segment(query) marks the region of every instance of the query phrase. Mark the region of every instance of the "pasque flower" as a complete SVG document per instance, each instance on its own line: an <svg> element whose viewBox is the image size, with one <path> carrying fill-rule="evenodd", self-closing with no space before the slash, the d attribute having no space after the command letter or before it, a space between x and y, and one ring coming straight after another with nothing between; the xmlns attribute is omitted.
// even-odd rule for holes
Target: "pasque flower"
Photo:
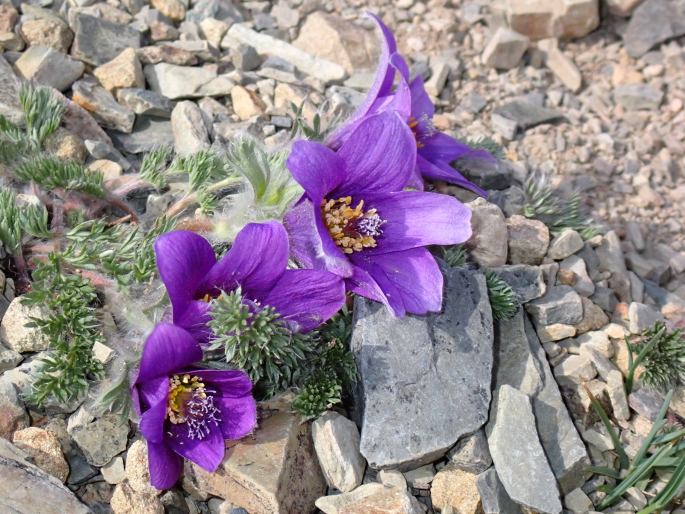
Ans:
<svg viewBox="0 0 685 514"><path fill-rule="evenodd" d="M462 242L470 238L470 210L452 196L418 191L402 191L412 177L416 157L416 147L411 129L396 111L386 111L364 118L347 136L336 151L313 141L295 141L287 163L295 179L305 190L304 196L286 215L284 222L290 236L291 251L297 260L308 268L327 270L344 278L347 290L386 304L398 317L407 312L420 314L441 309L443 277L434 259L425 246L433 244L448 245Z"/></svg>
<svg viewBox="0 0 685 514"><path fill-rule="evenodd" d="M211 313L210 301L225 291L231 291L240 287L244 298L254 308L271 306L294 331L306 332L323 323L339 310L344 301L344 285L340 277L322 270L288 270L289 249L287 232L280 223L274 221L263 223L252 223L245 226L237 236L231 248L223 258L217 262L213 248L203 237L189 231L175 231L161 236L154 245L159 273L167 289L172 306L173 322L189 331L203 343L211 336L211 331L207 326Z"/></svg>
<svg viewBox="0 0 685 514"><path fill-rule="evenodd" d="M248 376L240 370L212 370L196 368L192 365L202 359L202 351L197 341L185 330L168 322L157 325L145 342L137 377L132 388L133 405L140 417L140 431L147 441L149 466L152 485L159 489L166 489L173 486L181 473L184 457L209 471L215 471L224 458L226 439L239 439L250 433L256 424L256 404L251 393L252 385Z"/></svg>
<svg viewBox="0 0 685 514"><path fill-rule="evenodd" d="M326 143L334 149L339 147L365 118L371 115L390 110L398 112L411 129L417 149L416 165L410 186L422 189L421 177L453 183L481 195L487 195L483 190L469 181L452 166L454 162L461 159L482 159L493 160L492 155L483 150L476 150L448 135L437 131L432 122L435 109L424 87L423 79L419 76L410 81L408 67L405 61L397 51L397 44L391 31L376 15L370 14L378 25L382 35L381 55L374 81L365 99L353 114L350 119L331 135ZM399 79L397 85L393 85L396 74Z"/></svg>

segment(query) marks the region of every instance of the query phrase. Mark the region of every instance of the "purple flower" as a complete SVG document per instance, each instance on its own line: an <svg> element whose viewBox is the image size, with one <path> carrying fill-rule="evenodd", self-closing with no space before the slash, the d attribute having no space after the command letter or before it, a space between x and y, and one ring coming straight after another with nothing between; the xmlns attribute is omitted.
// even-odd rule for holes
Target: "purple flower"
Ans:
<svg viewBox="0 0 685 514"><path fill-rule="evenodd" d="M270 306L296 331L306 332L320 325L337 312L344 302L344 284L340 278L326 271L306 270L287 270L289 251L287 233L280 223L274 221L265 223L252 223L245 226L237 236L231 248L223 258L217 262L212 246L202 237L192 232L184 231L171 232L160 237L155 243L155 250L159 272L168 292L172 306L173 322L189 331L202 342L206 342L212 335L207 323L210 319L210 300L216 297L223 291L232 291L240 286L244 299L252 305Z"/></svg>
<svg viewBox="0 0 685 514"><path fill-rule="evenodd" d="M284 221L290 237L292 254L306 267L330 271L344 278L347 290L386 304L398 317L407 312L420 314L441 309L443 278L435 260L425 246L433 244L446 245L466 241L471 235L470 210L453 197L442 194L403 190L412 177L416 156L416 147L411 130L397 112L386 111L379 114L365 117L347 137L336 152L321 144L309 141L296 141L286 164L305 192L303 198L287 213Z"/></svg>
<svg viewBox="0 0 685 514"><path fill-rule="evenodd" d="M486 192L462 176L451 164L458 160L482 159L493 160L492 155L485 150L476 150L446 134L437 131L432 123L435 109L426 91L421 77L416 77L410 83L408 66L397 50L397 44L391 31L376 15L370 14L377 23L382 33L382 50L374 82L365 99L349 120L331 135L327 142L330 147L335 149L339 147L365 118L376 113L392 110L398 112L411 129L417 149L415 175L408 185L423 190L422 177L449 182L468 189L482 196L486 196ZM396 73L400 74L397 86L393 87L394 80Z"/></svg>
<svg viewBox="0 0 685 514"><path fill-rule="evenodd" d="M174 325L162 323L157 325L146 341L143 350L138 375L131 390L134 407L140 417L139 427L148 444L149 469L152 485L159 489L168 489L174 485L181 473L184 457L209 471L215 471L224 458L226 439L239 439L250 433L256 424L256 403L251 393L252 385L248 376L240 370L212 370L193 368L192 364L202 359L202 349L190 333Z"/></svg>

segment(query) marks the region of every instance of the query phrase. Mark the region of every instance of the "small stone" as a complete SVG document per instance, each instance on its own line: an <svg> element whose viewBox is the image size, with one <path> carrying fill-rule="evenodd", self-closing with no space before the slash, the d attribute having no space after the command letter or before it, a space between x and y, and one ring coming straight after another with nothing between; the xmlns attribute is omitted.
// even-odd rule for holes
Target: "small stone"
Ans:
<svg viewBox="0 0 685 514"><path fill-rule="evenodd" d="M156 92L171 100L186 98L198 98L204 96L200 89L218 76L215 68L203 68L184 66L180 66L164 63L159 64L149 65L144 67L144 72L151 89Z"/></svg>
<svg viewBox="0 0 685 514"><path fill-rule="evenodd" d="M23 78L34 81L40 84L52 87L62 92L70 88L72 84L82 76L84 71L84 64L52 48L40 46L31 46L20 57L15 64L17 71Z"/></svg>
<svg viewBox="0 0 685 514"><path fill-rule="evenodd" d="M45 149L51 154L61 160L66 161L74 161L81 164L85 161L87 150L83 141L77 136L68 130L60 127L48 137L45 142Z"/></svg>
<svg viewBox="0 0 685 514"><path fill-rule="evenodd" d="M557 29L555 25L558 2L547 0L509 0L507 3L507 19L512 29L535 40L557 36Z"/></svg>
<svg viewBox="0 0 685 514"><path fill-rule="evenodd" d="M170 121L152 117L139 117L135 125L131 134L116 133L112 133L112 137L116 141L117 147L134 154L145 153L150 151L160 146L173 146L173 135Z"/></svg>
<svg viewBox="0 0 685 514"><path fill-rule="evenodd" d="M563 114L559 111L538 105L525 98L520 98L496 108L493 112L493 116L497 115L512 121L516 123L516 127L525 130L534 126L555 121L563 118Z"/></svg>
<svg viewBox="0 0 685 514"><path fill-rule="evenodd" d="M241 120L247 120L255 116L260 116L263 112L263 104L256 94L242 86L236 85L231 90L231 100L234 112L236 113Z"/></svg>
<svg viewBox="0 0 685 514"><path fill-rule="evenodd" d="M100 467L110 462L113 457L126 449L127 439L129 428L126 422L122 423L118 414L109 413L93 420L81 420L75 423L69 422L68 431L74 441L82 451L88 463ZM82 415L78 412L71 417Z"/></svg>
<svg viewBox="0 0 685 514"><path fill-rule="evenodd" d="M435 468L432 464L428 464L404 473L405 480L411 488L416 489L426 490L430 489L430 485L436 474Z"/></svg>
<svg viewBox="0 0 685 514"><path fill-rule="evenodd" d="M163 63L180 66L191 66L199 63L199 58L191 51L168 44L163 44L156 46L146 46L137 50L137 55L142 65L146 65ZM146 76L148 83L151 78Z"/></svg>
<svg viewBox="0 0 685 514"><path fill-rule="evenodd" d="M583 309L583 317L581 321L575 325L577 334L583 334L589 331L599 330L609 323L609 319L605 312L601 308L585 297L581 297Z"/></svg>
<svg viewBox="0 0 685 514"><path fill-rule="evenodd" d="M312 433L314 445L321 468L329 486L344 492L351 491L361 484L366 464L364 459L359 452L359 432L355 423L337 413L329 411L317 419L312 425Z"/></svg>
<svg viewBox="0 0 685 514"><path fill-rule="evenodd" d="M229 24L223 21L212 18L205 18L200 23L200 29L205 39L215 48L219 48L222 40L229 28Z"/></svg>
<svg viewBox="0 0 685 514"><path fill-rule="evenodd" d="M543 343L559 341L576 335L576 331L575 326L558 323L549 325L536 327L537 335Z"/></svg>
<svg viewBox="0 0 685 514"><path fill-rule="evenodd" d="M145 79L141 65L137 57L135 49L129 47L112 60L96 68L93 73L103 87L111 93L115 93L117 89L126 88L145 88Z"/></svg>
<svg viewBox="0 0 685 514"><path fill-rule="evenodd" d="M122 457L118 456L112 459L108 464L99 469L106 482L115 485L124 481L126 477L124 465Z"/></svg>
<svg viewBox="0 0 685 514"><path fill-rule="evenodd" d="M451 466L468 472L477 474L482 472L492 465L492 460L489 452L486 438L482 429L459 440L457 444L448 454Z"/></svg>
<svg viewBox="0 0 685 514"><path fill-rule="evenodd" d="M621 372L617 370L611 370L607 376L607 386L606 390L613 410L613 413L617 420L626 421L630 418L630 413L628 401L625 391L623 376Z"/></svg>
<svg viewBox="0 0 685 514"><path fill-rule="evenodd" d="M282 29L287 29L297 27L300 19L300 15L297 9L290 8L285 1L279 1L271 10L271 14L277 21L278 27Z"/></svg>
<svg viewBox="0 0 685 514"><path fill-rule="evenodd" d="M477 475L463 470L457 469L445 468L437 473L432 483L431 490L431 499L433 504L438 510L443 511L451 507L456 512L467 514L477 514L480 510L481 503L479 494L476 485L477 479Z"/></svg>
<svg viewBox="0 0 685 514"><path fill-rule="evenodd" d="M516 134L518 126L517 122L494 112L491 116L491 121L492 129L503 137L508 140L513 140Z"/></svg>
<svg viewBox="0 0 685 514"><path fill-rule="evenodd" d="M375 483L369 483L361 486L350 492L337 495L322 497L316 500L316 507L326 514L365 514L373 512L383 512L383 514L422 514L423 510L420 503L406 491L398 488L394 488Z"/></svg>
<svg viewBox="0 0 685 514"><path fill-rule="evenodd" d="M64 457L58 438L52 433L44 429L33 427L29 427L15 432L13 436L13 441L15 445L25 451L30 457L33 463L47 473L55 477L63 483L65 482L69 473L69 467Z"/></svg>
<svg viewBox="0 0 685 514"><path fill-rule="evenodd" d="M480 197L466 205L471 209L471 218L472 236L466 244L474 260L482 266L490 267L505 265L507 257L507 241L508 233L505 218L500 208Z"/></svg>
<svg viewBox="0 0 685 514"><path fill-rule="evenodd" d="M164 41L176 41L179 37L179 31L174 27L166 23L155 21L149 22L150 34L150 39L155 42Z"/></svg>
<svg viewBox="0 0 685 514"><path fill-rule="evenodd" d="M123 174L123 169L121 165L113 161L105 159L99 159L89 163L88 169L93 171L102 173L103 177L106 182L119 178Z"/></svg>
<svg viewBox="0 0 685 514"><path fill-rule="evenodd" d="M495 468L492 467L478 476L476 484L481 500L481 506L484 514L521 514L521 510L519 506L512 501L507 494L498 477Z"/></svg>
<svg viewBox="0 0 685 514"><path fill-rule="evenodd" d="M629 84L616 87L613 94L615 102L628 110L657 110L661 104L664 96L663 92L650 86L642 84Z"/></svg>
<svg viewBox="0 0 685 514"><path fill-rule="evenodd" d="M29 46L40 46L53 48L58 51L64 53L68 52L74 36L67 24L57 18L44 19L32 19L21 22L20 34Z"/></svg>
<svg viewBox="0 0 685 514"><path fill-rule="evenodd" d="M183 157L190 155L210 147L209 134L203 118L202 112L198 106L193 102L189 101L182 101L175 106L171 116L171 124L174 137L174 146L176 154Z"/></svg>
<svg viewBox="0 0 685 514"><path fill-rule="evenodd" d="M538 325L549 325L557 323L571 325L581 322L583 315L583 304L579 295L569 286L561 285L548 288L545 295L527 304L526 309L533 317Z"/></svg>
<svg viewBox="0 0 685 514"><path fill-rule="evenodd" d="M442 61L438 61L433 64L430 77L424 84L425 89L428 94L434 97L438 97L441 93L445 86L450 73L450 69L446 62Z"/></svg>
<svg viewBox="0 0 685 514"><path fill-rule="evenodd" d="M513 289L521 303L526 303L542 296L546 290L546 286L543 275L542 269L539 267L521 264L519 265L510 265L493 268L491 269Z"/></svg>
<svg viewBox="0 0 685 514"><path fill-rule="evenodd" d="M0 374L7 370L12 369L18 365L23 359L20 353L0 345ZM0 317L3 315L0 313Z"/></svg>
<svg viewBox="0 0 685 514"><path fill-rule="evenodd" d="M591 361L585 355L570 355L554 368L554 374L560 386L574 388L584 382L591 380L597 375L597 371Z"/></svg>
<svg viewBox="0 0 685 514"><path fill-rule="evenodd" d="M16 297L11 302L0 323L0 341L13 350L19 353L43 351L48 348L48 341L41 330L36 327L30 327L26 325L31 322L31 318L43 318L43 313L38 305L30 306L24 303L22 297Z"/></svg>
<svg viewBox="0 0 685 514"><path fill-rule="evenodd" d="M0 32L12 32L14 28L16 22L18 18L18 13L16 9L10 4L0 4Z"/></svg>
<svg viewBox="0 0 685 514"><path fill-rule="evenodd" d="M13 384L7 380L0 380L0 439L4 439L11 440L13 435L16 431L28 427L29 423L29 417L20 398Z"/></svg>
<svg viewBox="0 0 685 514"><path fill-rule="evenodd" d="M112 495L110 506L114 514L164 514L165 510L164 506L159 498L155 495L147 493L138 493L125 481L116 486Z"/></svg>
<svg viewBox="0 0 685 514"><path fill-rule="evenodd" d="M663 321L664 319L660 312L645 304L636 302L631 302L628 313L629 327L630 332L637 335L653 325L658 321Z"/></svg>
<svg viewBox="0 0 685 514"><path fill-rule="evenodd" d="M576 278L572 286L581 296L588 297L592 295L595 290L595 286L592 280L588 274L585 262L583 259L575 255L571 255L565 259L560 263L560 269L559 273L566 272L572 272Z"/></svg>
<svg viewBox="0 0 685 514"><path fill-rule="evenodd" d="M136 440L127 451L126 455L125 476L131 488L138 493L145 493L155 495L160 493L151 483L148 461L148 452L147 443L142 440Z"/></svg>
<svg viewBox="0 0 685 514"><path fill-rule="evenodd" d="M550 243L547 256L555 260L563 260L584 248L584 243L580 235L574 230L570 229L566 229L558 235L554 237Z"/></svg>
<svg viewBox="0 0 685 514"><path fill-rule="evenodd" d="M134 88L124 88L117 91L117 99L119 103L133 111L134 113L142 115L169 118L173 109L173 104L166 98L158 93L149 90Z"/></svg>
<svg viewBox="0 0 685 514"><path fill-rule="evenodd" d="M685 6L677 2L672 2L668 0L645 0L636 9L623 35L624 45L629 55L634 58L640 57L658 44L679 36L685 34ZM621 4L629 3L628 9L639 3L634 0L621 0Z"/></svg>
<svg viewBox="0 0 685 514"><path fill-rule="evenodd" d="M643 388L632 392L628 397L628 401L631 408L640 415L652 421L656 419L658 413L663 403L663 399L659 393L655 391L646 389Z"/></svg>
<svg viewBox="0 0 685 514"><path fill-rule="evenodd" d="M549 245L549 231L545 224L537 220L529 219L519 215L515 215L507 219L509 260L513 264L528 264L533 265L540 264L546 253Z"/></svg>
<svg viewBox="0 0 685 514"><path fill-rule="evenodd" d="M91 113L96 120L105 127L114 129L126 133L132 133L135 118L135 114L126 108L117 103L113 96L105 89L97 84L94 80L88 79L82 79L72 85L73 94L72 99L75 103Z"/></svg>
<svg viewBox="0 0 685 514"><path fill-rule="evenodd" d="M181 21L185 18L186 12L184 4L179 0L151 0L151 5L163 15L172 20L177 22Z"/></svg>
<svg viewBox="0 0 685 514"><path fill-rule="evenodd" d="M252 71L258 68L262 62L256 50L251 45L239 44L232 48L231 48L230 53L232 61L236 69L243 71Z"/></svg>
<svg viewBox="0 0 685 514"><path fill-rule="evenodd" d="M127 48L139 48L141 36L139 32L130 26L76 12L73 19L73 27L75 34L72 50L72 56L90 65L97 66L104 64L113 59Z"/></svg>
<svg viewBox="0 0 685 514"><path fill-rule="evenodd" d="M529 39L521 34L506 27L499 27L485 48L482 55L481 59L484 64L490 67L501 69L512 69L518 65L529 44Z"/></svg>
<svg viewBox="0 0 685 514"><path fill-rule="evenodd" d="M383 469L378 472L378 479L385 487L395 488L403 490L407 490L407 482L404 476L400 471L393 469Z"/></svg>
<svg viewBox="0 0 685 514"><path fill-rule="evenodd" d="M564 507L572 512L585 514L593 510L594 506L592 502L582 489L578 488L567 494L564 498Z"/></svg>
<svg viewBox="0 0 685 514"><path fill-rule="evenodd" d="M600 22L600 17L599 0L563 0L561 8L557 15L556 22L556 26L559 33L559 37L571 39L576 38L580 38L588 34L597 28Z"/></svg>

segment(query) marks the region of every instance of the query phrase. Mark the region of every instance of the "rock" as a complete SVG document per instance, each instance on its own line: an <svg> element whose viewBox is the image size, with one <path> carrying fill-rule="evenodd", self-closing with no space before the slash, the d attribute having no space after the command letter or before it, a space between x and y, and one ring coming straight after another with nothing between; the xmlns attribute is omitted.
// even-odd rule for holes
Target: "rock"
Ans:
<svg viewBox="0 0 685 514"><path fill-rule="evenodd" d="M122 166L116 162L105 159L99 159L92 162L88 165L88 169L102 174L105 182L111 181L121 177L123 170ZM96 343L93 347L94 355L97 348L103 351L103 357L109 360L114 352L106 346L100 343ZM103 363L108 361L103 360L102 361Z"/></svg>
<svg viewBox="0 0 685 514"><path fill-rule="evenodd" d="M521 303L526 303L534 299L541 297L546 291L546 286L541 268L522 264L510 265L493 268L491 269L513 289Z"/></svg>
<svg viewBox="0 0 685 514"><path fill-rule="evenodd" d="M137 49L137 55L142 65L164 63L182 66L190 66L198 63L199 59L195 54L187 50L167 44L156 46L149 46Z"/></svg>
<svg viewBox="0 0 685 514"><path fill-rule="evenodd" d="M553 238L548 248L547 256L555 260L563 260L579 251L583 249L584 243L580 235L575 230L567 229Z"/></svg>
<svg viewBox="0 0 685 514"><path fill-rule="evenodd" d="M24 429L16 431L13 436L13 443L19 448L24 450L34 464L50 475L65 483L69 472L69 467L64 457L58 438L52 433L44 429L33 427L29 427Z"/></svg>
<svg viewBox="0 0 685 514"><path fill-rule="evenodd" d="M256 94L240 85L236 85L231 90L231 100L234 112L236 113L241 120L245 121L255 116L259 116L263 113L264 105Z"/></svg>
<svg viewBox="0 0 685 514"><path fill-rule="evenodd" d="M490 421L487 426L489 448L498 475L509 496L517 503L541 513L560 514L562 509L555 477L549 466L542 446L539 439L530 399L527 395L508 385L503 385L497 390Z"/></svg>
<svg viewBox="0 0 685 514"><path fill-rule="evenodd" d="M140 440L136 440L127 451L126 456L125 476L130 487L137 493L141 493L153 495L158 495L159 491L151 485L148 458L147 442Z"/></svg>
<svg viewBox="0 0 685 514"><path fill-rule="evenodd" d="M19 32L26 43L30 46L40 46L53 48L60 52L67 53L73 39L73 34L65 22L56 17L48 19L30 19L22 22Z"/></svg>
<svg viewBox="0 0 685 514"><path fill-rule="evenodd" d="M14 123L19 123L23 118L23 112L19 103L18 94L21 84L20 79L17 78L11 65L0 54L0 115L4 116Z"/></svg>
<svg viewBox="0 0 685 514"><path fill-rule="evenodd" d="M642 56L655 46L668 40L685 34L685 5L667 0L645 0L635 11L623 35L624 46L631 57L637 58Z"/></svg>
<svg viewBox="0 0 685 514"><path fill-rule="evenodd" d="M89 463L95 466L102 467L111 461L113 457L126 449L129 428L127 423L122 423L118 415L114 413L109 413L93 420L89 415L85 419L77 418L84 415L83 411L79 411L69 419L68 433L81 450Z"/></svg>
<svg viewBox="0 0 685 514"><path fill-rule="evenodd" d="M595 285L595 293L591 296L591 300L597 305L601 307L604 311L609 313L613 312L618 302L615 294L612 289L606 287Z"/></svg>
<svg viewBox="0 0 685 514"><path fill-rule="evenodd" d="M659 411L663 403L663 398L658 392L646 389L643 388L632 392L628 397L628 401L631 408L640 415L648 419L653 422L656 418Z"/></svg>
<svg viewBox="0 0 685 514"><path fill-rule="evenodd" d="M481 507L484 514L520 514L521 510L519 506L510 499L498 478L495 468L492 467L479 475L476 482L476 486L481 499Z"/></svg>
<svg viewBox="0 0 685 514"><path fill-rule="evenodd" d="M80 138L64 128L60 127L45 140L45 150L59 159L65 161L74 161L80 163L85 161L87 150L84 143Z"/></svg>
<svg viewBox="0 0 685 514"><path fill-rule="evenodd" d="M131 134L115 133L111 134L119 147L126 151L134 154L145 153L150 151L159 146L173 146L173 135L170 121L158 118L148 117L141 117L137 121Z"/></svg>
<svg viewBox="0 0 685 514"><path fill-rule="evenodd" d="M607 386L606 390L611 404L614 416L618 421L627 421L630 417L630 413L628 401L625 391L623 376L621 372L617 370L611 370L606 378Z"/></svg>
<svg viewBox="0 0 685 514"><path fill-rule="evenodd" d="M253 514L270 514L274 512L309 512L313 510L315 500L324 494L326 486L314 453L309 424L301 424L297 415L284 411L279 411L262 421L252 437L244 442L239 442L227 451L225 460L214 473L210 473L186 461L186 477L197 484L198 488L218 497L226 499Z"/></svg>
<svg viewBox="0 0 685 514"><path fill-rule="evenodd" d="M213 18L230 23L243 21L243 18L239 10L234 6L230 0L199 0L193 4L193 8L188 11L185 18L186 21L198 23L207 18Z"/></svg>
<svg viewBox="0 0 685 514"><path fill-rule="evenodd" d="M444 511L451 507L456 512L467 514L479 514L481 505L480 496L476 485L477 479L477 475L460 469L452 469L447 467L437 473L432 483L431 492L431 496L432 504L440 511Z"/></svg>
<svg viewBox="0 0 685 514"><path fill-rule="evenodd" d="M507 230L504 215L497 205L488 202L483 198L479 198L467 204L472 213L471 219L472 235L467 244L473 259L482 266L501 266L506 263L507 253Z"/></svg>
<svg viewBox="0 0 685 514"><path fill-rule="evenodd" d="M20 363L23 359L20 353L0 345L0 374L5 371L13 368ZM2 315L0 313L0 318Z"/></svg>
<svg viewBox="0 0 685 514"><path fill-rule="evenodd" d="M125 470L123 460L120 456L116 456L108 464L99 469L107 483L115 485L123 482L126 478Z"/></svg>
<svg viewBox="0 0 685 514"><path fill-rule="evenodd" d="M403 473L406 483L413 489L430 490L430 485L436 473L435 468L432 464L428 464L407 472Z"/></svg>
<svg viewBox="0 0 685 514"><path fill-rule="evenodd" d="M557 36L555 24L556 12L559 7L561 2L557 0L509 0L507 3L507 17L510 27L514 30L535 40Z"/></svg>
<svg viewBox="0 0 685 514"><path fill-rule="evenodd" d="M576 38L580 38L588 34L597 28L600 22L599 11L599 0L563 0L563 4L556 21L557 29L559 32L559 37L571 39Z"/></svg>
<svg viewBox="0 0 685 514"><path fill-rule="evenodd" d="M152 65L144 66L144 72L151 89L171 100L186 98L198 98L204 96L201 88L217 77L217 72L215 68L201 68L175 65L163 63Z"/></svg>
<svg viewBox="0 0 685 514"><path fill-rule="evenodd" d="M229 24L223 21L212 18L205 18L200 23L200 29L205 39L215 48L219 48L222 40L229 28Z"/></svg>
<svg viewBox="0 0 685 514"><path fill-rule="evenodd" d="M618 16L624 17L628 17L632 12L643 0L605 0L605 2L608 6L611 13Z"/></svg>
<svg viewBox="0 0 685 514"><path fill-rule="evenodd" d="M515 215L507 219L509 260L513 264L528 264L533 265L540 264L546 253L549 245L549 231L545 224L537 220L529 219L519 215Z"/></svg>
<svg viewBox="0 0 685 514"><path fill-rule="evenodd" d="M9 380L0 380L0 445L3 439L11 440L14 433L29 426L29 417L18 395L14 385ZM6 373L3 377L5 379Z"/></svg>
<svg viewBox="0 0 685 514"><path fill-rule="evenodd" d="M171 125L174 136L174 146L176 154L183 156L187 156L210 147L209 134L200 109L196 104L190 101L182 101L175 106L171 116Z"/></svg>
<svg viewBox="0 0 685 514"><path fill-rule="evenodd" d="M15 514L34 514L38 512L42 514L88 514L92 511L80 502L76 496L57 479L43 471L38 467L28 462L26 454L21 450L7 441L0 438L0 486L0 511Z"/></svg>
<svg viewBox="0 0 685 514"><path fill-rule="evenodd" d="M438 97L444 88L450 73L450 68L444 60L438 60L432 59L431 76L424 84L425 89L428 94L433 97Z"/></svg>
<svg viewBox="0 0 685 514"><path fill-rule="evenodd" d="M628 110L658 110L664 96L663 92L648 85L642 84L628 84L622 85L615 88L613 93L614 101Z"/></svg>
<svg viewBox="0 0 685 514"><path fill-rule="evenodd" d="M238 44L233 47L230 50L231 59L236 69L243 71L251 71L257 69L261 63L261 59L254 47L243 44Z"/></svg>
<svg viewBox="0 0 685 514"><path fill-rule="evenodd" d="M26 325L31 322L31 318L42 318L43 314L39 306L30 306L24 303L22 297L16 297L11 302L0 323L0 341L5 344L8 348L20 353L41 351L48 348L48 341L39 328Z"/></svg>
<svg viewBox="0 0 685 514"><path fill-rule="evenodd" d="M315 56L285 42L264 34L257 33L243 25L235 24L229 29L227 36L244 44L254 47L258 53L280 58L291 63L304 73L327 83L341 80L345 78L346 73L344 68L338 64ZM322 42L317 42L318 46Z"/></svg>
<svg viewBox="0 0 685 514"><path fill-rule="evenodd" d="M177 22L181 21L185 18L186 12L184 4L179 0L151 0L152 7L171 20Z"/></svg>
<svg viewBox="0 0 685 514"><path fill-rule="evenodd" d="M316 500L316 507L326 514L365 514L373 512L381 512L385 514L422 514L423 510L419 502L405 490L393 487L388 487L375 483L369 483L361 486L350 492L337 495L322 497Z"/></svg>
<svg viewBox="0 0 685 514"><path fill-rule="evenodd" d="M117 130L126 133L132 133L135 118L135 114L131 111L117 103L113 96L105 89L97 84L94 80L86 79L82 79L72 85L73 91L72 100L86 110L90 112L97 121L105 127Z"/></svg>
<svg viewBox="0 0 685 514"><path fill-rule="evenodd" d="M373 468L412 469L441 457L459 438L476 430L485 422L490 398L489 386L492 364L492 321L484 277L473 271L453 268L445 270L445 295L442 314L396 318L380 304L358 299L355 306L356 322L354 326L351 347L356 357L361 377L355 395L357 417L361 419L361 452ZM389 418L404 419L408 422L401 425L387 424Z"/></svg>
<svg viewBox="0 0 685 514"><path fill-rule="evenodd" d="M459 440L456 446L447 454L450 461L450 466L466 471L477 474L482 472L492 465L492 460L489 451L486 438L483 430L479 430Z"/></svg>
<svg viewBox="0 0 685 514"><path fill-rule="evenodd" d="M0 32L12 32L18 18L18 13L16 9L10 4L0 4Z"/></svg>
<svg viewBox="0 0 685 514"><path fill-rule="evenodd" d="M565 495L564 500L564 507L572 512L581 513L586 513L591 511L595 508L592 502L582 489L578 488Z"/></svg>
<svg viewBox="0 0 685 514"><path fill-rule="evenodd" d="M558 341L575 336L576 334L576 330L574 326L558 323L536 327L536 332L542 343Z"/></svg>
<svg viewBox="0 0 685 514"><path fill-rule="evenodd" d="M578 323L582 320L583 312L583 305L580 297L570 286L563 285L548 288L545 295L527 304L526 309L534 319L537 325L549 325L557 323L572 325Z"/></svg>
<svg viewBox="0 0 685 514"><path fill-rule="evenodd" d="M164 41L176 41L179 37L179 31L173 26L163 22L155 21L149 22L150 34L150 39L155 42Z"/></svg>
<svg viewBox="0 0 685 514"><path fill-rule="evenodd" d="M521 34L506 27L499 27L488 43L483 52L481 59L484 64L490 67L501 69L512 69L518 65L529 45L529 39Z"/></svg>
<svg viewBox="0 0 685 514"><path fill-rule="evenodd" d="M15 65L20 76L28 80L32 80L40 84L52 87L60 91L64 91L70 88L72 84L82 76L84 71L84 64L52 48L41 46L32 46L20 56Z"/></svg>
<svg viewBox="0 0 685 514"><path fill-rule="evenodd" d="M362 481L366 464L364 459L359 452L360 437L359 432L355 423L335 412L329 411L317 419L312 425L312 435L317 456L323 473L329 486L344 492L351 491L360 485Z"/></svg>
<svg viewBox="0 0 685 514"><path fill-rule="evenodd" d="M140 33L129 26L76 12L73 18L73 28L75 35L71 54L76 58L90 65L97 66L104 64L113 59L127 48L140 48Z"/></svg>
<svg viewBox="0 0 685 514"><path fill-rule="evenodd" d="M507 140L513 140L516 134L518 127L517 122L504 116L500 115L494 112L491 116L492 129L496 132L502 136Z"/></svg>
<svg viewBox="0 0 685 514"><path fill-rule="evenodd" d="M495 109L493 113L512 122L516 123L516 127L522 130L541 124L559 120L563 118L563 114L557 110L543 107L523 98L519 98L514 100Z"/></svg>
<svg viewBox="0 0 685 514"><path fill-rule="evenodd" d="M111 498L111 508L114 514L164 514L165 510L164 506L159 498L155 495L147 493L139 493L134 490L128 482L124 481L116 486Z"/></svg>
<svg viewBox="0 0 685 514"><path fill-rule="evenodd" d="M583 259L575 255L571 255L565 259L560 264L560 269L559 273L564 272L571 272L575 277L575 281L572 287L582 296L587 297L591 296L595 290L595 286L592 280L588 274L585 262Z"/></svg>
<svg viewBox="0 0 685 514"><path fill-rule="evenodd" d="M639 334L651 326L658 321L664 321L664 319L660 312L657 311L651 307L642 303L632 302L630 305L628 313L629 329L632 334Z"/></svg>
<svg viewBox="0 0 685 514"><path fill-rule="evenodd" d="M316 11L309 15L300 29L298 37L292 44L305 52L309 52L318 57L342 66L349 75L360 69L371 69L375 66L378 42L376 36L363 28L333 14L329 14L322 11Z"/></svg>
<svg viewBox="0 0 685 514"><path fill-rule="evenodd" d="M507 383L533 398L533 407L535 411L538 432L549 463L563 491L569 491L583 484L585 469L590 464L584 445L577 432L565 405L544 351L531 325L521 310L510 320L496 322L496 378L494 382L495 390Z"/></svg>
<svg viewBox="0 0 685 514"><path fill-rule="evenodd" d="M134 113L142 115L169 118L173 109L173 104L166 98L158 93L149 90L134 88L124 88L117 91L117 99L119 103L133 111Z"/></svg>
<svg viewBox="0 0 685 514"><path fill-rule="evenodd" d="M133 48L127 48L112 60L96 68L93 73L103 87L113 94L119 89L124 88L145 88L145 79L141 65Z"/></svg>
<svg viewBox="0 0 685 514"><path fill-rule="evenodd" d="M554 374L559 385L571 388L576 388L579 384L591 380L597 375L597 371L591 361L584 355L570 355L554 368Z"/></svg>

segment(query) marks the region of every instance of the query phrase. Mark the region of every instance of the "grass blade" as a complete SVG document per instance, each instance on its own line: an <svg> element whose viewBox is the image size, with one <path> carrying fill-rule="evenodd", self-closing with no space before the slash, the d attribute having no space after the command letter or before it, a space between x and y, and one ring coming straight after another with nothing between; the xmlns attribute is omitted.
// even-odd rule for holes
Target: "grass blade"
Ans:
<svg viewBox="0 0 685 514"><path fill-rule="evenodd" d="M626 469L629 467L630 463L629 459L623 447L619 437L614 428L607 414L601 404L588 388L584 386L586 392L591 400L591 404L605 426L613 443L615 449L618 454L619 458L620 469Z"/></svg>
<svg viewBox="0 0 685 514"><path fill-rule="evenodd" d="M674 389L671 389L666 396L649 433L637 453L634 459L631 467L635 467L639 465L647 452L658 432L665 424L665 417L672 397L674 393Z"/></svg>

